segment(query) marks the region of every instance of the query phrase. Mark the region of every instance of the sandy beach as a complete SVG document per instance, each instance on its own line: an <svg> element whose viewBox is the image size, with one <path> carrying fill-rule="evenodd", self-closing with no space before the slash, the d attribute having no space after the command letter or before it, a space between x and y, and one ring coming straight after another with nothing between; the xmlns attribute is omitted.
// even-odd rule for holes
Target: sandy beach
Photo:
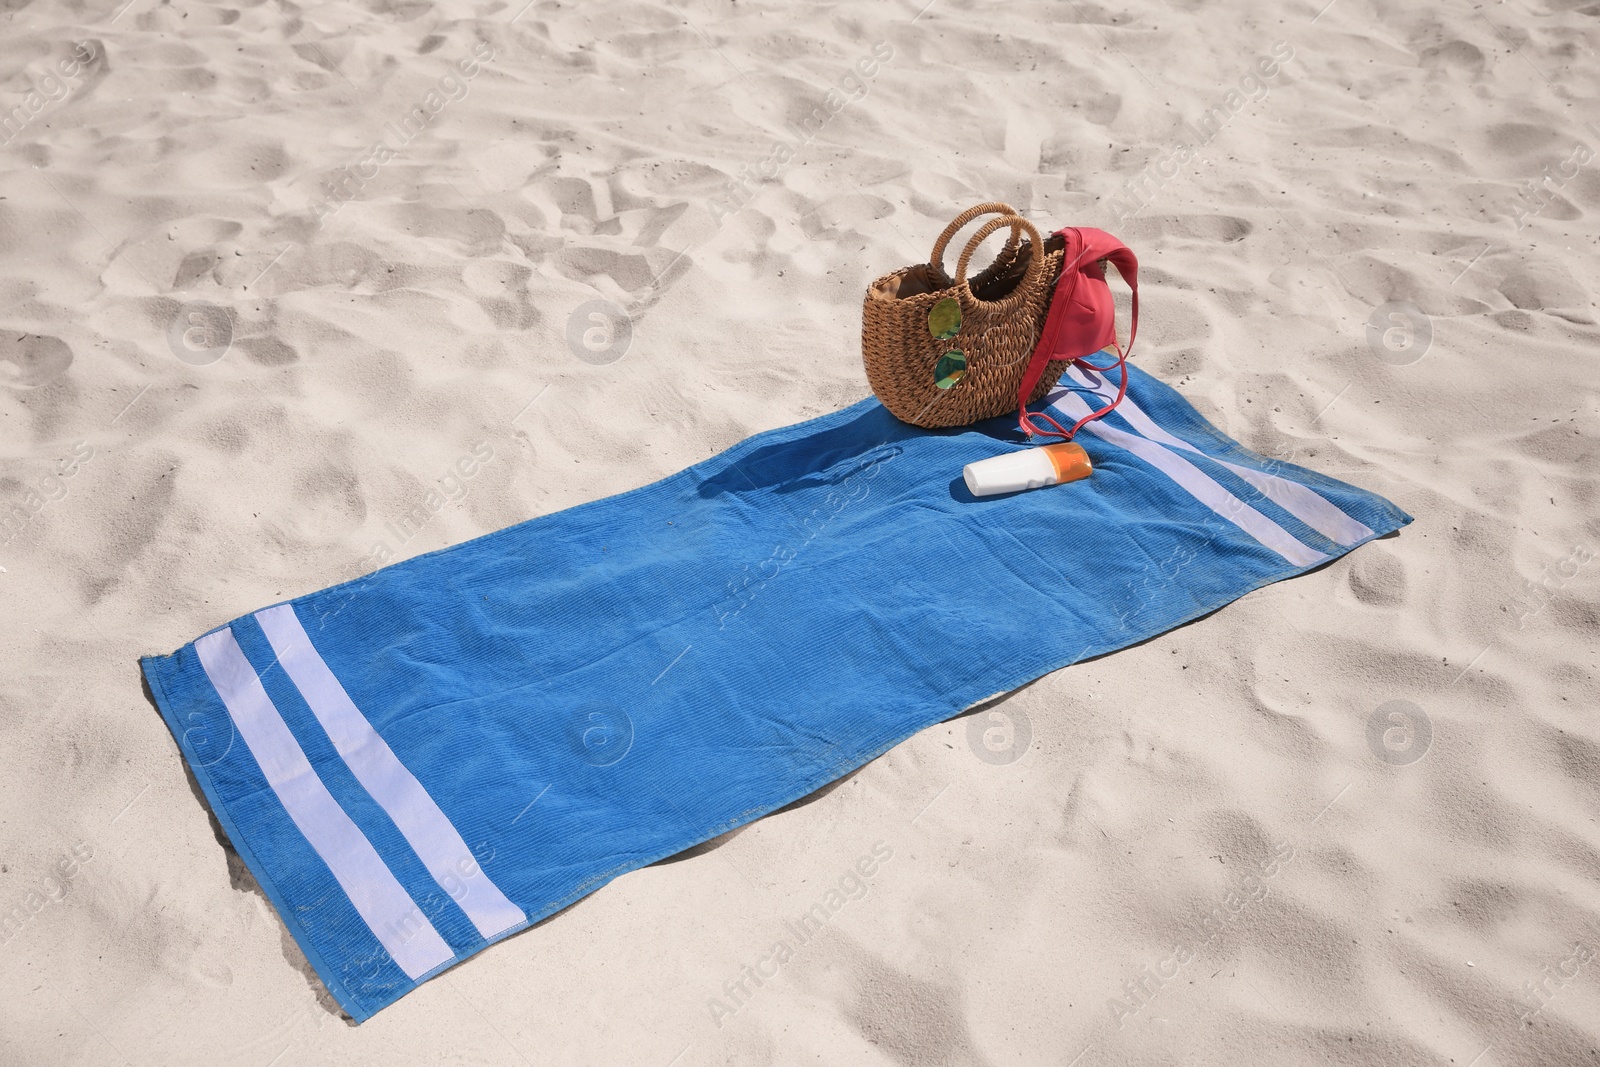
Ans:
<svg viewBox="0 0 1600 1067"><path fill-rule="evenodd" d="M759 1L312 4L10 0L0 6L0 1046L0 1064L1146 1065L1327 1064L1563 1067L1600 1061L1600 321L1600 8L1584 0L1402 7L1365 0L1260 5L951 0L790 5ZM987 199L1010 202L1044 229L1079 224L1113 232L1140 256L1142 314L1135 359L1243 445L1384 495L1417 519L1403 531L1135 647L1059 671L911 739L823 792L679 857L627 874L564 912L464 962L358 1026L343 1016L213 817L141 683L138 656L168 652L234 617L527 519L654 482L758 432L834 411L869 395L859 353L862 291L887 270L922 261L946 220ZM832 902L822 930L794 925L820 899Z"/></svg>

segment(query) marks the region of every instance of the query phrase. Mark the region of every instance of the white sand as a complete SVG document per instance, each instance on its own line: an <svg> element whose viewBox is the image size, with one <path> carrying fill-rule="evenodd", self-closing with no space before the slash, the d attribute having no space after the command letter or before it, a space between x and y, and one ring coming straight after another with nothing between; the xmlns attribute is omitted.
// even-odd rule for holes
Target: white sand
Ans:
<svg viewBox="0 0 1600 1067"><path fill-rule="evenodd" d="M1600 190L1600 22L1582 0L1413 9L1361 0L1270 5L938 0L856 5L552 3L456 5L57 3L12 1L0 16L0 110L28 119L0 150L0 502L42 485L51 498L0 549L5 667L0 683L0 908L27 912L0 947L0 1063L1076 1064L1578 1064L1600 1058L1600 959L1600 901L1600 723L1597 718L1596 245ZM990 709L1030 725L1031 744L1016 763L979 760L964 718L916 736L821 798L755 824L701 854L625 876L556 919L485 952L356 1028L341 1018L252 880L219 840L135 668L225 620L357 573L378 539L408 556L662 477L756 432L838 408L867 394L858 356L859 294L874 275L921 258L943 222L966 205L998 196L1047 223L1102 226L1142 257L1144 314L1137 358L1243 443L1384 493L1418 517L1403 533L1136 648L1051 675ZM858 899L749 997L723 991L876 842L893 852ZM363 165L373 143L481 40L494 55L394 160ZM569 315L594 298L633 308L631 347L612 365L580 362L566 344ZM774 146L881 40L894 55L775 175ZM466 493L403 544L387 530L478 440L494 451ZM1368 718L1390 701L1410 701L1431 724L1431 747L1414 763L1385 762L1368 744ZM168 331L195 300L233 309L232 348L208 366L177 359ZM1432 347L1380 360L1363 325L1377 306L1400 299L1427 313ZM1293 52L1191 160L1173 149L1282 40ZM363 168L351 202L329 214L320 185L344 165ZM1150 164L1149 205L1127 220L1127 182ZM742 167L755 175L746 207L716 204ZM1207 942L1192 924L1214 908L1229 918ZM46 83L82 40L88 66ZM1538 202L1519 183L1555 174Z"/></svg>

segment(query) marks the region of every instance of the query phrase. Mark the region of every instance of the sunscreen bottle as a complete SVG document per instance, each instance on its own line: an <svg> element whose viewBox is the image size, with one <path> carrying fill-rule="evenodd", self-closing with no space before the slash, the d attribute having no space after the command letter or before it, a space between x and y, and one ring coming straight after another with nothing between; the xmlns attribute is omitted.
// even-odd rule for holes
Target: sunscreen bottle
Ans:
<svg viewBox="0 0 1600 1067"><path fill-rule="evenodd" d="M1070 442L1059 442L1005 454L966 465L963 469L963 480L974 497L984 497L1073 481L1088 477L1092 470L1089 456L1081 445Z"/></svg>

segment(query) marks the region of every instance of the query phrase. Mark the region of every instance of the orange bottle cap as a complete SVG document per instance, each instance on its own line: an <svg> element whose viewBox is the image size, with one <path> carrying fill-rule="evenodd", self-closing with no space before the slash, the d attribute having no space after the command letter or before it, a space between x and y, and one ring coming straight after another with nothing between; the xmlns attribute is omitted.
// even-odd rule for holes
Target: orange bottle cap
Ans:
<svg viewBox="0 0 1600 1067"><path fill-rule="evenodd" d="M1092 465L1087 452L1081 445L1073 442L1059 442L1043 446L1043 451L1048 455L1055 470L1057 484L1078 480L1089 476L1092 472Z"/></svg>

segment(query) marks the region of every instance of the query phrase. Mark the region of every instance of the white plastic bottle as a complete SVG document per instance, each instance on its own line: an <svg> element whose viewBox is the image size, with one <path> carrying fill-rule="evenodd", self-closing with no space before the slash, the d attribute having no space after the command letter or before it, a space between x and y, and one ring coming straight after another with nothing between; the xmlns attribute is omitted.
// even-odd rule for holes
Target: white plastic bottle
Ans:
<svg viewBox="0 0 1600 1067"><path fill-rule="evenodd" d="M975 498L1014 492L1082 479L1090 475L1092 468L1087 452L1080 445L1070 442L1060 442L1005 454L966 465L963 469L963 480Z"/></svg>

